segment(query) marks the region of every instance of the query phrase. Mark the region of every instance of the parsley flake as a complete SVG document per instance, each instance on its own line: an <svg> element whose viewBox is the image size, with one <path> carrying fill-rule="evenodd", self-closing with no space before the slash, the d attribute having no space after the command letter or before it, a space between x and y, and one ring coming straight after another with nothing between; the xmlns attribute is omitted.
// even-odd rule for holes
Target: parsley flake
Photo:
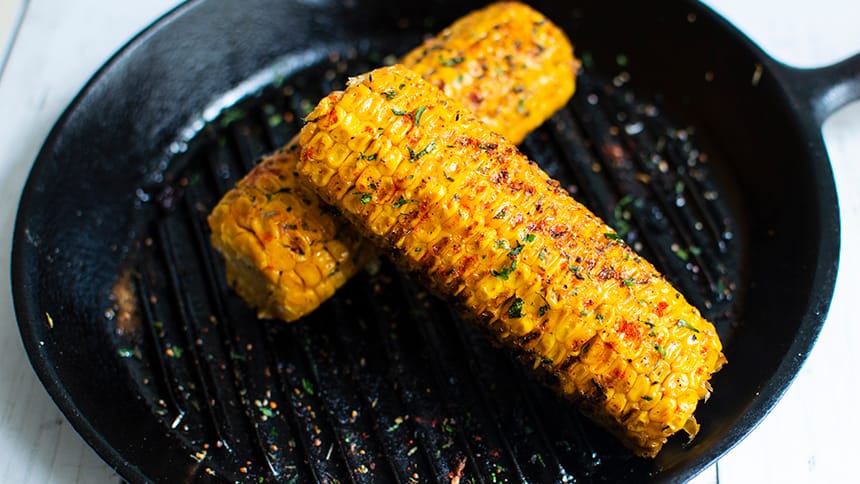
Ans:
<svg viewBox="0 0 860 484"><path fill-rule="evenodd" d="M408 203L418 202L414 199L406 199L401 195L397 201L391 205L395 208L399 208Z"/></svg>
<svg viewBox="0 0 860 484"><path fill-rule="evenodd" d="M371 201L372 199L372 194L367 192L364 192L356 191L355 194L360 196L359 202L363 205L365 205Z"/></svg>
<svg viewBox="0 0 860 484"><path fill-rule="evenodd" d="M495 269L491 269L491 274L496 277L502 280L508 280L511 273L516 269L517 265L517 261L515 258L511 263L509 267L504 268L500 271L496 271Z"/></svg>
<svg viewBox="0 0 860 484"><path fill-rule="evenodd" d="M408 148L410 157L409 161L412 162L419 159L428 154L434 150L436 145L435 141L431 140L424 149L418 152L413 151L411 148Z"/></svg>
<svg viewBox="0 0 860 484"><path fill-rule="evenodd" d="M618 234L609 232L608 233L604 233L604 237L609 240L617 242L619 242L622 240L620 236Z"/></svg>
<svg viewBox="0 0 860 484"><path fill-rule="evenodd" d="M516 297L513 302L509 308L508 313L508 317L512 319L523 318L522 308L523 309L524 302L520 297Z"/></svg>
<svg viewBox="0 0 860 484"><path fill-rule="evenodd" d="M457 65L465 61L465 57L461 56L457 56L446 60L440 55L439 59L441 65L448 67L452 67Z"/></svg>
<svg viewBox="0 0 860 484"><path fill-rule="evenodd" d="M568 270L574 273L574 275L577 279L584 280L585 278L581 272L581 268L577 266L570 266L569 265Z"/></svg>
<svg viewBox="0 0 860 484"><path fill-rule="evenodd" d="M538 309L538 316L541 317L550 309L550 305L548 304L547 304L540 306Z"/></svg>
<svg viewBox="0 0 860 484"><path fill-rule="evenodd" d="M301 385L305 393L309 395L314 395L314 390L312 384L308 379L304 378L301 381Z"/></svg>
<svg viewBox="0 0 860 484"><path fill-rule="evenodd" d="M508 254L511 258L518 256L524 247L525 246L518 243L517 246L511 249Z"/></svg>
<svg viewBox="0 0 860 484"><path fill-rule="evenodd" d="M419 126L421 117L425 111L427 107L421 106L417 108L416 109L413 115L414 122L415 126Z"/></svg>
<svg viewBox="0 0 860 484"><path fill-rule="evenodd" d="M699 333L700 331L692 325L685 320L683 319L678 319L677 324L678 327L683 327L691 330L695 332L695 333Z"/></svg>

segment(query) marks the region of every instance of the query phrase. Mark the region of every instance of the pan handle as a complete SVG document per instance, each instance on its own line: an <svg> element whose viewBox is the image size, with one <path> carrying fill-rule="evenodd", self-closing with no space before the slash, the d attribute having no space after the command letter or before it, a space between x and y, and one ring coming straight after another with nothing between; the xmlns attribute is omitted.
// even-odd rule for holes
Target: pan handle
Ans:
<svg viewBox="0 0 860 484"><path fill-rule="evenodd" d="M799 110L811 113L816 124L820 127L829 116L842 107L853 101L860 100L860 53L834 64L818 68L797 68L784 65L779 66L783 77L783 83L790 95L794 98L795 106Z"/></svg>

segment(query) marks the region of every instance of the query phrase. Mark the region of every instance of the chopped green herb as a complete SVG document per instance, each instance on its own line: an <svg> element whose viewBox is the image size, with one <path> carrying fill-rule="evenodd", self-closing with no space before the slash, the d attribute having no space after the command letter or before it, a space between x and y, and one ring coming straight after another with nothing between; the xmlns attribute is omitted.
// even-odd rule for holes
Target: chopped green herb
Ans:
<svg viewBox="0 0 860 484"><path fill-rule="evenodd" d="M648 401L652 401L653 399L652 397L647 395L643 395L642 398L644 400Z"/></svg>
<svg viewBox="0 0 860 484"><path fill-rule="evenodd" d="M503 239L499 239L494 241L495 243L495 247L498 248L505 249L509 249L509 245L507 240Z"/></svg>
<svg viewBox="0 0 860 484"><path fill-rule="evenodd" d="M262 415L269 418L274 416L274 412L270 408L266 406L261 406L263 407L259 407L259 409Z"/></svg>
<svg viewBox="0 0 860 484"><path fill-rule="evenodd" d="M574 274L577 279L583 280L586 278L582 275L581 270L581 268L577 266L570 266L569 265L568 270L574 273Z"/></svg>
<svg viewBox="0 0 860 484"><path fill-rule="evenodd" d="M516 297L513 302L509 308L508 313L508 318L514 319L523 317L522 309L523 309L524 302L520 297Z"/></svg>
<svg viewBox="0 0 860 484"><path fill-rule="evenodd" d="M624 280L623 279L623 284L628 287L631 287L635 285L637 283L636 282L634 278L629 278Z"/></svg>
<svg viewBox="0 0 860 484"><path fill-rule="evenodd" d="M505 209L502 209L494 215L494 219L499 219L503 218L506 214L506 213Z"/></svg>
<svg viewBox="0 0 860 484"><path fill-rule="evenodd" d="M545 261L547 253L547 249L545 248L546 247L542 248L538 254L538 257L542 262Z"/></svg>
<svg viewBox="0 0 860 484"><path fill-rule="evenodd" d="M699 333L699 330L685 320L683 319L678 319L677 324L678 327L683 327L691 330L695 332L695 333Z"/></svg>
<svg viewBox="0 0 860 484"><path fill-rule="evenodd" d="M301 383L302 387L305 393L309 395L314 395L314 390L312 384L308 379L304 378L301 381Z"/></svg>
<svg viewBox="0 0 860 484"><path fill-rule="evenodd" d="M596 319L601 321L605 319L605 316L602 314L598 314L594 317L596 317Z"/></svg>
<svg viewBox="0 0 860 484"><path fill-rule="evenodd" d="M517 113L520 114L524 114L525 112L525 100L526 99L522 98L518 101L517 109Z"/></svg>
<svg viewBox="0 0 860 484"><path fill-rule="evenodd" d="M547 304L540 306L538 309L538 316L541 317L550 309L550 305L548 304Z"/></svg>
<svg viewBox="0 0 860 484"><path fill-rule="evenodd" d="M435 141L431 140L424 149L416 153L410 148L408 148L410 156L410 162L414 162L414 161L419 159L428 154L434 150L436 145Z"/></svg>
<svg viewBox="0 0 860 484"><path fill-rule="evenodd" d="M386 96L386 99L390 101L391 100L397 95L397 92L393 90L389 90L382 93Z"/></svg>
<svg viewBox="0 0 860 484"><path fill-rule="evenodd" d="M364 205L368 203L372 200L372 194L367 192L363 192L357 191L353 193L356 195L360 195L360 199L359 200L362 205Z"/></svg>
<svg viewBox="0 0 860 484"><path fill-rule="evenodd" d="M397 201L391 205L395 208L399 208L408 203L418 202L414 199L406 199L401 195Z"/></svg>
<svg viewBox="0 0 860 484"><path fill-rule="evenodd" d="M666 357L666 353L665 351L659 344L655 343L654 342L654 347L658 352L661 356L661 357L665 358Z"/></svg>
<svg viewBox="0 0 860 484"><path fill-rule="evenodd" d="M359 159L364 160L372 161L376 159L377 158L377 154L365 155L364 153L360 153L359 155Z"/></svg>
<svg viewBox="0 0 860 484"><path fill-rule="evenodd" d="M524 241L528 243L532 242L536 239L536 235L532 233L528 233L523 239Z"/></svg>
<svg viewBox="0 0 860 484"><path fill-rule="evenodd" d="M465 61L465 57L461 56L457 56L446 60L440 55L439 58L441 65L448 67L452 67L457 65Z"/></svg>
<svg viewBox="0 0 860 484"><path fill-rule="evenodd" d="M622 240L621 238L618 234L614 233L604 233L604 237L609 240L619 242Z"/></svg>
<svg viewBox="0 0 860 484"><path fill-rule="evenodd" d="M398 116L404 116L409 114L408 112L396 109L397 108L391 108L392 113Z"/></svg>
<svg viewBox="0 0 860 484"><path fill-rule="evenodd" d="M509 267L504 268L500 271L497 271L494 269L491 270L491 274L496 277L502 280L508 280L511 273L516 270L517 264L517 259L513 259Z"/></svg>
<svg viewBox="0 0 860 484"><path fill-rule="evenodd" d="M420 121L421 117L425 111L427 107L421 106L417 108L416 109L413 116L415 125L418 126L420 125Z"/></svg>
<svg viewBox="0 0 860 484"><path fill-rule="evenodd" d="M511 258L518 256L521 252L524 247L525 246L518 243L520 242L517 242L517 246L511 249L508 254Z"/></svg>

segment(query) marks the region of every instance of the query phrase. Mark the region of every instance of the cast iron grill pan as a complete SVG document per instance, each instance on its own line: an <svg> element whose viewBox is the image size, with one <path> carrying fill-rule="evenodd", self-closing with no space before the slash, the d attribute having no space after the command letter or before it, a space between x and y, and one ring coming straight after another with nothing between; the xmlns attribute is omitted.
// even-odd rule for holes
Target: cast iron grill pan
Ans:
<svg viewBox="0 0 860 484"><path fill-rule="evenodd" d="M525 140L520 148L650 260L719 328L730 364L714 378L715 396L697 412L703 431L691 444L676 435L656 460L638 459L529 375L512 358L386 260L375 261L314 313L293 325L261 320L226 286L221 258L210 246L206 216L217 201L266 154L286 143L301 128L301 118L328 92L342 88L347 77L389 62L476 5L382 8L358 20L351 2L287 8L261 2L255 10L198 1L162 20L162 31L145 35L125 50L152 63L178 21L186 21L180 39L209 39L205 15L233 16L261 30L239 48L215 47L195 62L234 63L225 79L202 78L185 115L170 115L170 96L135 99L139 91L100 94L98 82L81 96L61 122L73 126L72 134L54 133L40 156L61 161L37 163L25 194L16 237L16 302L19 314L35 315L21 331L46 386L85 438L130 481L193 480L268 482L428 482L462 476L462 482L606 482L688 478L704 468L751 428L769 407L745 412L783 363L781 355L791 344L811 282L804 279L775 293L796 295L772 311L790 320L769 351L752 352L746 347L767 337L768 323L749 324L750 313L761 314L762 284L792 272L771 258L816 243L803 239L785 248L773 241L785 215L768 207L749 209L765 197L749 188L745 165L728 154L745 135L714 126L712 99L697 98L715 79L711 70L692 83L685 70L677 76L692 87L681 93L656 86L652 69L636 70L637 52L604 47L590 26L602 8L535 5L569 32L584 63L573 100ZM656 21L689 28L701 14L706 31L720 24L695 6L661 13ZM80 148L76 139L102 140L111 121L128 129L134 145L111 141ZM121 86L143 82L119 58L101 76ZM809 223L816 204L785 199L785 210L801 203L791 224ZM271 43L305 22L314 34L296 28L295 47L278 52ZM128 120L148 103L165 118ZM793 374L776 376L781 385L764 396L772 405ZM164 70L188 66L155 62L145 72ZM95 111L108 121L75 125ZM804 180L803 170L783 181L790 188ZM263 50L252 62L230 54ZM115 113L97 98L111 102L124 95Z"/></svg>
<svg viewBox="0 0 860 484"><path fill-rule="evenodd" d="M141 394L165 426L182 438L209 470L228 479L310 476L325 482L445 480L461 466L465 479L539 482L588 479L601 473L624 479L651 466L629 456L609 438L578 417L569 405L536 385L506 354L490 346L483 336L387 262L379 260L310 317L294 325L258 320L225 285L221 259L211 248L205 218L219 198L265 154L286 143L298 130L309 107L332 90L342 88L348 75L363 72L401 50L399 43L372 39L359 50L334 46L319 59L257 92L242 93L247 99L227 108L190 141L188 151L176 156L161 183L141 187L140 204L155 204L140 250L129 258L129 277L120 280L137 292L141 319L117 342ZM737 280L738 250L730 209L691 130L673 126L656 105L638 101L624 85L629 75L622 70L612 79L583 69L576 98L522 144L525 152L628 238L628 242L673 277L673 282L727 334L735 313L732 290Z"/></svg>

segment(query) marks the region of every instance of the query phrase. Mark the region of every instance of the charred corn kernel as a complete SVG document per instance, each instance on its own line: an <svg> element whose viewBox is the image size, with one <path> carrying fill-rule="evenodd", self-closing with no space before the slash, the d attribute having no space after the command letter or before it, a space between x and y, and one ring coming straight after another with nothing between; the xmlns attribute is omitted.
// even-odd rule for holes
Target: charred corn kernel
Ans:
<svg viewBox="0 0 860 484"><path fill-rule="evenodd" d="M371 258L371 245L362 243L354 231L323 206L315 194L299 189L292 175L298 156L289 148L268 157L222 199L209 218L213 244L224 256L229 283L263 317L293 321L314 310ZM469 103L483 119L516 143L564 104L573 93L576 66L569 41L561 30L531 8L515 2L498 3L469 14L406 56L405 61L455 98ZM434 117L434 106L418 106L382 126L380 120L384 114L379 107L398 100L399 90L391 89L382 100L369 100L368 110L380 113L380 117L365 120L347 117L335 123L343 114L334 109L329 115L335 129L332 136L315 144L314 149L325 155L329 171L312 181L317 184L329 184L332 173L341 167L348 152L357 152L364 179L345 201L354 209L371 204L377 191L386 192L393 188L375 180L410 169L409 156L396 149L407 137L414 124L430 123ZM365 132L384 127L384 137L352 137L353 132ZM342 198L350 186L333 183L328 187ZM302 191L301 200L287 192L291 190ZM423 235L428 238L436 237L438 228ZM313 264L324 264L314 271ZM424 143L422 149L433 149Z"/></svg>
<svg viewBox="0 0 860 484"><path fill-rule="evenodd" d="M705 319L648 263L627 247L615 232L577 202L502 136L493 133L463 107L404 66L396 65L353 78L344 92L330 94L311 112L299 138L304 148L297 170L304 181L329 180L314 186L321 197L338 208L366 235L408 270L422 278L435 293L456 300L469 316L485 325L501 344L514 348L527 364L555 377L549 379L559 392L579 403L584 412L616 435L639 456L656 456L668 437L682 429L694 433L698 427L692 415L699 400L709 395L708 379L725 361L715 327ZM406 169L383 175L374 170L372 178L379 186L368 205L352 204L358 180L364 180L374 163L363 165L359 152L348 153L336 171L330 167L326 151L345 127L372 121L381 129L400 120L393 111L411 111L423 105L434 113L411 126L399 144L392 141L391 152L401 151ZM372 145L388 132L375 129L350 135L373 138ZM353 185L343 196L330 188ZM399 94L389 101L385 93L396 90ZM338 112L336 122L329 114Z"/></svg>

